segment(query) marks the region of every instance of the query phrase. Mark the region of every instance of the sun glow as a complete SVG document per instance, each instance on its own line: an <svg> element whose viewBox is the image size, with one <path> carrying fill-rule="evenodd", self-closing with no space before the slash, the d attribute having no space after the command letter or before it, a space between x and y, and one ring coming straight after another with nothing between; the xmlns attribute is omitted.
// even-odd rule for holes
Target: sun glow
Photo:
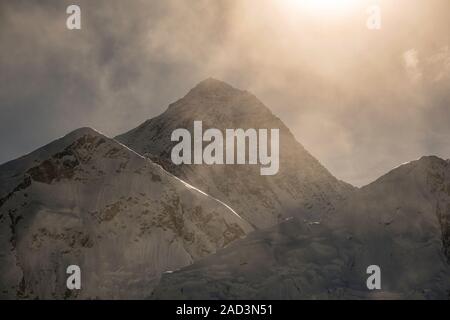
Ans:
<svg viewBox="0 0 450 320"><path fill-rule="evenodd" d="M358 0L284 0L285 5L291 10L303 10L308 11L313 14L334 13L346 13L354 9L357 4Z"/></svg>

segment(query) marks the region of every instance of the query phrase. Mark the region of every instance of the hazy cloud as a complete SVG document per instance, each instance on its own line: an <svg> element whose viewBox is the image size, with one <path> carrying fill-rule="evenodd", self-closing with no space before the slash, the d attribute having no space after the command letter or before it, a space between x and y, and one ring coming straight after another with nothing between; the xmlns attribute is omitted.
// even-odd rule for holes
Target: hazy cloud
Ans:
<svg viewBox="0 0 450 320"><path fill-rule="evenodd" d="M366 7L374 1L360 1L344 14L327 13L326 17L294 5L295 1L246 0L150 1L87 0L73 1L0 1L0 128L1 162L15 158L78 127L92 126L110 136L121 133L162 112L169 104L182 96L199 81L212 76L253 92L289 126L302 144L339 178L360 185L368 182L395 166L426 154L435 154L444 157L450 157L449 40L450 2L446 0L418 0L378 1L382 9L382 30L370 31L365 27ZM70 31L65 28L66 6L77 3L82 9L82 30Z"/></svg>
<svg viewBox="0 0 450 320"><path fill-rule="evenodd" d="M405 67L412 81L416 82L421 80L422 78L422 72L419 65L419 60L417 51L413 49L409 49L411 50L406 51L403 56L404 58Z"/></svg>

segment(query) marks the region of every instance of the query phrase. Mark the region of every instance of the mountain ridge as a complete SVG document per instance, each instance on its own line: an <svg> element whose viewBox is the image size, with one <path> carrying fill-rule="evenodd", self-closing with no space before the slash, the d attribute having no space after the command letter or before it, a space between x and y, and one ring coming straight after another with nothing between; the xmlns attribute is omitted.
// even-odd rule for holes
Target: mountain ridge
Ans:
<svg viewBox="0 0 450 320"><path fill-rule="evenodd" d="M235 88L219 80L208 78L194 87L181 99L169 105L166 111L114 140L89 127L79 128L22 157L0 165L0 298L143 298L304 299L315 298L338 299L375 299L379 298L438 299L447 298L450 290L450 161L434 156L425 156L395 168L364 187L356 188L337 179L295 139L288 127L252 94ZM257 168L247 165L228 166L172 165L170 158L172 130L183 127L191 131L194 120L203 120L205 128L280 128L281 140L280 174L262 178ZM77 294L65 289L65 268L69 264L79 264L86 275L84 289ZM366 266L377 263L382 269L383 290L373 293L366 289Z"/></svg>
<svg viewBox="0 0 450 320"><path fill-rule="evenodd" d="M337 209L335 214L328 220L313 224L296 219L288 220L268 229L256 231L226 248L172 274L164 275L152 297L156 299L358 299L448 299L450 290L450 162L434 157L424 157L411 164L406 164L387 174L385 178L355 192ZM381 290L369 291L366 286L367 275L366 268L370 265L378 265L381 271Z"/></svg>
<svg viewBox="0 0 450 320"><path fill-rule="evenodd" d="M92 129L80 128L7 166L0 167L0 173L3 189L13 189L0 199L0 298L141 298L150 295L162 272L180 268L244 236L252 230L251 226L236 214L232 209L165 171L161 167L112 139L106 137ZM83 291L68 292L65 285L65 268L71 264L79 265L83 274Z"/></svg>
<svg viewBox="0 0 450 320"><path fill-rule="evenodd" d="M297 141L289 129L262 102L249 92L237 89L226 83L215 79L208 79L199 83L182 98L173 103L160 115L145 121L134 129L115 137L119 141L163 166L168 171L218 199L228 204L254 226L258 228L268 227L294 214L308 218L318 219L331 213L338 202L355 188L337 179ZM261 177L254 166L248 165L218 166L186 165L174 165L171 160L171 149L175 144L171 139L172 132L180 127L186 129L192 133L194 121L202 121L203 129L216 128L223 132L227 129L264 129L275 128L280 130L280 172L273 177ZM243 195L247 195L247 199L243 200Z"/></svg>

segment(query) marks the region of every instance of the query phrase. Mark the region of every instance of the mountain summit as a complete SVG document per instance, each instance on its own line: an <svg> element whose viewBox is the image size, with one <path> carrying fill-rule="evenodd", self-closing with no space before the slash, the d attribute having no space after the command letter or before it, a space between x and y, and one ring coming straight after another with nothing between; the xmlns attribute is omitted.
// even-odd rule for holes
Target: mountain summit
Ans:
<svg viewBox="0 0 450 320"><path fill-rule="evenodd" d="M207 78L199 83L192 89L190 91L187 95L192 95L215 96L224 96L230 94L235 94L237 91L244 92L240 90L233 87L227 83L213 78Z"/></svg>
<svg viewBox="0 0 450 320"><path fill-rule="evenodd" d="M150 295L162 272L177 269L211 253L246 235L252 228L230 208L175 177L156 164L117 142L90 128L81 128L23 157L0 166L0 298L143 298ZM66 268L73 263L82 269L82 291L68 291L66 287Z"/></svg>
<svg viewBox="0 0 450 320"><path fill-rule="evenodd" d="M160 164L168 171L229 205L253 225L258 228L269 227L286 218L294 216L304 219L320 219L333 211L335 206L353 190L351 186L336 179L312 156L302 146L278 117L251 93L237 89L224 82L210 78L199 83L186 96L172 104L164 113L143 123L136 128L115 138L130 148ZM193 134L193 121L202 121L204 129L215 128L223 132L227 129L279 129L280 137L280 162L278 175L270 176L260 176L259 169L251 165L174 165L171 160L171 151L176 143L171 141L171 133L178 128L186 129Z"/></svg>

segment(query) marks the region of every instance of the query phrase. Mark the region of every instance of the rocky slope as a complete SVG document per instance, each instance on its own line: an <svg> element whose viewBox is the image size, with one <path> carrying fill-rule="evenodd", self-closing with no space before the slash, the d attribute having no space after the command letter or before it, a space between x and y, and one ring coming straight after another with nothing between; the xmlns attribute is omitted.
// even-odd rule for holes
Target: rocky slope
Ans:
<svg viewBox="0 0 450 320"><path fill-rule="evenodd" d="M450 162L434 157L426 157L401 166L353 194L347 202L339 207L335 215L321 223L309 223L292 219L268 230L258 231L211 256L179 271L165 275L155 292L153 298L212 298L247 299L260 298L283 299L312 299L316 298L335 299L395 299L399 298L416 299L448 299L450 294L449 240L450 226ZM369 291L366 286L368 265L378 265L381 269L381 290Z"/></svg>
<svg viewBox="0 0 450 320"><path fill-rule="evenodd" d="M318 220L334 210L335 206L353 190L351 186L336 179L296 141L289 129L265 106L253 95L248 92L236 89L225 83L214 79L207 79L196 86L186 96L174 103L162 114L145 122L136 128L115 138L139 153L144 155L159 163L168 171L229 205L253 225L258 228L269 227L290 216L306 219ZM188 129L193 136L193 122L202 120L204 129L216 128L223 132L227 129L280 129L280 161L279 172L272 176L260 176L260 165L174 165L171 160L171 151L176 142L171 142L171 135L174 130L180 128Z"/></svg>
<svg viewBox="0 0 450 320"><path fill-rule="evenodd" d="M253 229L230 208L166 172L158 165L132 151L121 144L89 128L81 128L23 157L0 166L0 298L144 298L150 295L162 272L182 267L225 246L248 233ZM66 291L66 267L71 264L80 265L82 274L82 291Z"/></svg>

